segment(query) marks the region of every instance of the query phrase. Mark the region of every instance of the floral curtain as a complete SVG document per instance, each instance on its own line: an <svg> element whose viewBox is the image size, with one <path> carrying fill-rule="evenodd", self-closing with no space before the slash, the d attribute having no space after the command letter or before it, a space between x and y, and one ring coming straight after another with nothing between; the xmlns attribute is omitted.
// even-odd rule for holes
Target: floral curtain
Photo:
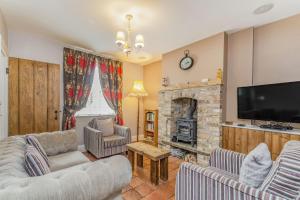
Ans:
<svg viewBox="0 0 300 200"><path fill-rule="evenodd" d="M96 64L96 58L94 55L79 51L67 48L64 48L64 63L63 65L64 69L63 73L64 79L64 103L63 122L62 126L64 130L67 130L75 127L76 120L75 119L75 113L81 109L85 106L88 99L93 81L93 76Z"/></svg>
<svg viewBox="0 0 300 200"><path fill-rule="evenodd" d="M117 124L123 125L124 123L122 112L122 75L123 73L122 68L122 64L121 62L109 59L101 58L99 56L98 60L100 69L99 71L99 75L103 94L109 106L115 111L116 115L116 116L115 120Z"/></svg>

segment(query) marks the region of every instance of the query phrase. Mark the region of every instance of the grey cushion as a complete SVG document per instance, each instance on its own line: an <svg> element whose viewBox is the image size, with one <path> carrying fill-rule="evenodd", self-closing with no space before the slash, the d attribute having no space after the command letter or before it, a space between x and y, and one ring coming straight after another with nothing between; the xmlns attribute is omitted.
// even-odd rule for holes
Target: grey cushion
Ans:
<svg viewBox="0 0 300 200"><path fill-rule="evenodd" d="M49 132L47 132L38 134L34 134L34 135L38 140L44 149L48 156L51 156L56 155L60 153L64 153L69 151L73 151L77 150L78 145L76 131L75 133L75 129L72 129L72 130Z"/></svg>
<svg viewBox="0 0 300 200"><path fill-rule="evenodd" d="M244 161L243 161L240 173L239 180L241 183L257 188L262 184L269 172L272 166L272 161L270 153L268 147L265 143L261 143L245 157Z"/></svg>
<svg viewBox="0 0 300 200"><path fill-rule="evenodd" d="M80 152L78 151L73 151L65 153L64 153L53 156L47 157L49 158L50 170L53 171L61 170L62 169L67 168L80 164L87 162L89 162L89 159Z"/></svg>
<svg viewBox="0 0 300 200"><path fill-rule="evenodd" d="M97 119L97 124L98 130L100 130L103 134L103 136L112 136L114 133L114 122L112 118L107 118L109 119Z"/></svg>

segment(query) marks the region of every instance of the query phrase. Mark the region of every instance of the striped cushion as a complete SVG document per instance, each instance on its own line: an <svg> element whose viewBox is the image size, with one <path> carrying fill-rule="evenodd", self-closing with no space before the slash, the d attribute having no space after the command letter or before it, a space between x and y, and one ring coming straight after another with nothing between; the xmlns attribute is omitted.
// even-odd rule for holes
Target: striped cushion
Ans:
<svg viewBox="0 0 300 200"><path fill-rule="evenodd" d="M25 169L29 176L39 176L44 175L51 172L48 165L45 160L34 146L30 145L26 145L25 156Z"/></svg>
<svg viewBox="0 0 300 200"><path fill-rule="evenodd" d="M49 167L49 161L47 155L45 151L41 145L40 143L35 136L29 135L28 134L25 138L27 143L30 145L34 146L38 151L44 159L46 162Z"/></svg>
<svg viewBox="0 0 300 200"><path fill-rule="evenodd" d="M300 141L289 141L284 147L279 157L276 161L273 167L261 187L261 190L267 191L267 192L286 199L296 199L300 194Z"/></svg>

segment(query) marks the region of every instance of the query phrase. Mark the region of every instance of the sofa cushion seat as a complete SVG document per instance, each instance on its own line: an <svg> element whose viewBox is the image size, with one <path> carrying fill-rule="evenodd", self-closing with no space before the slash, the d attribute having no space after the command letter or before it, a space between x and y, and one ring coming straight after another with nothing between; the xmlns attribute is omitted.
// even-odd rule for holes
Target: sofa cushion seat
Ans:
<svg viewBox="0 0 300 200"><path fill-rule="evenodd" d="M84 163L89 162L89 159L80 152L78 151L73 151L65 153L64 153L53 156L49 156L48 158L49 158L50 169L51 171L55 171L67 168L80 164Z"/></svg>
<svg viewBox="0 0 300 200"><path fill-rule="evenodd" d="M104 148L109 148L117 146L119 146L127 144L127 139L125 137L117 135L111 135L113 136L108 136L103 138L104 142Z"/></svg>

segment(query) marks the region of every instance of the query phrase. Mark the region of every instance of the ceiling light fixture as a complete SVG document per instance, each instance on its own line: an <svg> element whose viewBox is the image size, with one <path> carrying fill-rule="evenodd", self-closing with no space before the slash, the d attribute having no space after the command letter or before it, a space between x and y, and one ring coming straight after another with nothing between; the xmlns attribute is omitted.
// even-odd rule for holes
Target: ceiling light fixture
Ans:
<svg viewBox="0 0 300 200"><path fill-rule="evenodd" d="M128 21L127 31L127 35L122 31L118 31L116 35L116 40L115 42L120 49L128 56L132 51L133 50L131 44L131 31L132 33L131 25L131 21L133 18L134 17L130 14L126 15L126 17ZM134 46L136 49L140 49L144 47L144 39L143 35L139 34L137 36L136 34Z"/></svg>
<svg viewBox="0 0 300 200"><path fill-rule="evenodd" d="M267 3L269 4L265 4L257 8L252 12L257 15L266 13L267 12L271 10L274 6L274 4L272 3Z"/></svg>

